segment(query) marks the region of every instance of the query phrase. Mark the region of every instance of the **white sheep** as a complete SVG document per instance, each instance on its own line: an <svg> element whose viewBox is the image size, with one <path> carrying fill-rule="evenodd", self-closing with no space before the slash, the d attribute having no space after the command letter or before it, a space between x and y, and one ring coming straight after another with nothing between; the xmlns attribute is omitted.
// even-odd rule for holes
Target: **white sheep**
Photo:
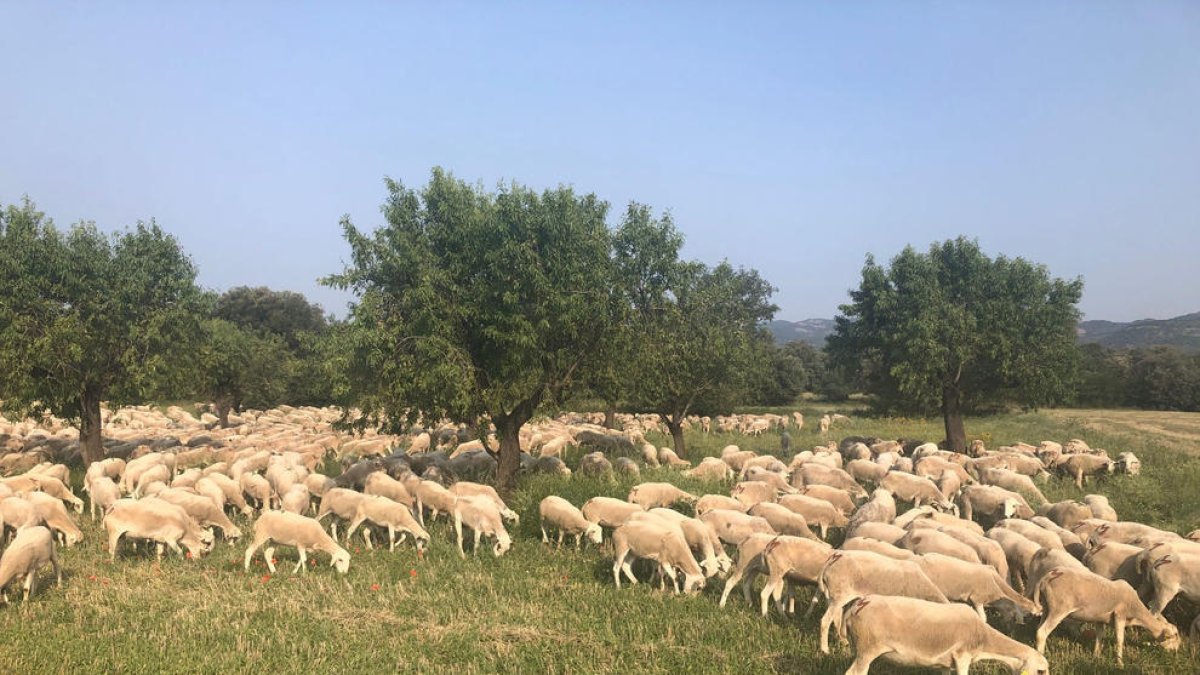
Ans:
<svg viewBox="0 0 1200 675"><path fill-rule="evenodd" d="M760 595L760 611L765 617L768 610L768 598L773 596L779 611L783 614L782 594L787 583L816 587L821 573L833 550L830 545L822 541L780 534L767 544L762 553L765 568L768 575L768 579ZM794 597L789 604L794 605Z"/></svg>
<svg viewBox="0 0 1200 675"><path fill-rule="evenodd" d="M270 543L297 547L299 559L292 572L302 571L306 573L307 550L326 552L331 556L331 564L339 573L344 574L348 571L350 563L350 554L336 543L324 530L317 520L297 514L275 511L266 511L255 522L253 539L244 556L244 570L249 571L250 563L256 551L265 544ZM274 558L275 546L268 546L264 551L264 557L271 572L275 573Z"/></svg>
<svg viewBox="0 0 1200 675"><path fill-rule="evenodd" d="M602 530L600 525L586 519L582 511L563 498L554 495L545 497L539 504L539 513L541 522L542 542L549 543L546 527L549 526L558 530L558 537L557 548L561 548L564 536L568 534L575 534L577 550L581 547L581 541L585 537L597 546L602 543Z"/></svg>
<svg viewBox="0 0 1200 675"><path fill-rule="evenodd" d="M337 528L337 520L351 521L357 516L359 503L366 497L362 494L345 488L335 488L327 491L321 500L316 517L317 522L332 514L330 525L330 533L333 539L338 541Z"/></svg>
<svg viewBox="0 0 1200 675"><path fill-rule="evenodd" d="M778 500L780 505L804 517L807 523L819 527L821 539L828 539L828 530L832 528L843 528L847 527L849 520L838 508L823 499L802 495L784 495Z"/></svg>
<svg viewBox="0 0 1200 675"><path fill-rule="evenodd" d="M37 573L40 568L48 564L52 565L56 576L56 583L61 585L62 573L53 537L49 529L41 526L34 526L19 531L0 557L0 592L15 580L22 579L24 590L23 598L26 602L35 590ZM7 592L3 592L3 602L8 603Z"/></svg>
<svg viewBox="0 0 1200 675"><path fill-rule="evenodd" d="M630 521L619 527L613 532L613 541L616 553L613 566L615 585L619 588L622 571L633 585L638 583L632 571L630 558L644 558L657 562L660 570L671 580L677 591L690 593L701 590L705 584L704 574L693 555L681 529L677 525L660 520L654 521ZM680 571L683 575L682 589L678 587L677 578Z"/></svg>
<svg viewBox="0 0 1200 675"><path fill-rule="evenodd" d="M671 483L643 483L633 486L626 500L639 505L644 509L669 506L675 502L682 501L689 503L695 503L697 497L680 489Z"/></svg>
<svg viewBox="0 0 1200 675"><path fill-rule="evenodd" d="M112 479L104 475L99 475L90 482L87 490L89 497L91 519L95 520L98 508L103 516L120 497L119 489Z"/></svg>
<svg viewBox="0 0 1200 675"><path fill-rule="evenodd" d="M699 519L711 527L723 543L736 546L750 536L756 533L771 534L778 534L764 518L752 516L739 511L723 509L717 509L706 512Z"/></svg>
<svg viewBox="0 0 1200 675"><path fill-rule="evenodd" d="M458 497L481 497L491 500L498 508L504 520L513 523L519 523L519 515L509 508L492 486L465 481L458 481L449 488L450 493Z"/></svg>
<svg viewBox="0 0 1200 675"><path fill-rule="evenodd" d="M494 557L502 557L512 547L512 540L504 527L500 510L491 499L484 497L462 497L457 499L452 511L457 542L461 557L465 557L462 528L464 524L474 531L474 548L473 553L477 554L482 536L494 537L496 541L493 547Z"/></svg>
<svg viewBox="0 0 1200 675"><path fill-rule="evenodd" d="M280 499L280 508L284 511L297 514L302 514L311 508L311 494L305 485L301 484L293 484Z"/></svg>
<svg viewBox="0 0 1200 675"><path fill-rule="evenodd" d="M212 545L212 535L199 527L183 508L156 498L148 498L140 500L121 499L114 504L103 520L108 536L108 548L111 558L115 561L119 540L124 536L158 542L157 551L160 559L165 545L173 551L182 555L181 543L195 558L207 552Z"/></svg>
<svg viewBox="0 0 1200 675"><path fill-rule="evenodd" d="M694 512L698 517L709 511L717 509L729 509L741 511L747 510L747 506L740 501L732 497L721 495L708 494L700 497L693 506Z"/></svg>
<svg viewBox="0 0 1200 675"><path fill-rule="evenodd" d="M389 551L394 551L397 541L396 532L402 533L398 543L402 543L409 534L414 538L415 545L418 552L423 552L430 540L430 535L415 519L408 507L382 496L365 496L357 505L356 513L346 533L346 538L348 542L355 530L365 522L388 529ZM363 529L363 537L369 549L373 548L370 534L372 530L368 527Z"/></svg>

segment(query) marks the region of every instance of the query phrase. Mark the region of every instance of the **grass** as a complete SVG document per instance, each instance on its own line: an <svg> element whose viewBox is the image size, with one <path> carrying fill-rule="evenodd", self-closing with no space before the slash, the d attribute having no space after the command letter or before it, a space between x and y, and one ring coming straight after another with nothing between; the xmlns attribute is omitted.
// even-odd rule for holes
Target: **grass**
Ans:
<svg viewBox="0 0 1200 675"><path fill-rule="evenodd" d="M6 673L59 672L347 672L397 670L412 672L635 672L842 673L849 664L849 653L817 654L815 621L774 615L764 620L735 593L724 610L716 606L722 585L719 580L696 597L674 597L643 585L614 589L609 558L595 549L552 551L540 542L535 505L545 494L559 494L578 504L597 493L623 497L635 481L530 477L510 504L523 515L512 552L498 560L487 551L460 561L448 526L434 525L432 547L423 561L407 545L394 552L354 549L350 574L338 576L322 554L307 575L290 575L295 551L278 549L279 574L268 575L260 560L248 574L241 569L242 546L221 545L198 562L168 556L162 563L125 549L114 564L103 550L101 527L84 518L85 542L62 553L66 576L62 587L53 587L48 573L33 600L0 608L0 670ZM1122 516L1184 532L1200 525L1200 453L1182 451L1176 439L1085 428L1086 419L1058 414L1020 414L968 419L968 432L994 445L1023 440L1082 438L1113 453L1130 449L1144 460L1142 477L1114 477L1099 484ZM1160 650L1143 631L1132 630L1127 648L1125 672L1188 673L1200 671L1196 647L1189 643L1173 655ZM1089 645L1060 630L1050 641L1048 657L1055 673L1116 673L1110 630L1102 659L1093 659ZM831 434L940 439L939 420L854 418ZM692 458L716 454L729 442L760 451L779 451L778 433L757 438L689 433ZM646 471L641 480L671 480L692 491L726 491L728 486L688 480L664 469ZM1052 500L1078 496L1074 486L1056 479L1045 490ZM792 432L792 452L821 441L813 430ZM877 663L874 673L914 672ZM1015 637L1031 644L1033 625L1022 628ZM975 672L1001 672L980 666Z"/></svg>

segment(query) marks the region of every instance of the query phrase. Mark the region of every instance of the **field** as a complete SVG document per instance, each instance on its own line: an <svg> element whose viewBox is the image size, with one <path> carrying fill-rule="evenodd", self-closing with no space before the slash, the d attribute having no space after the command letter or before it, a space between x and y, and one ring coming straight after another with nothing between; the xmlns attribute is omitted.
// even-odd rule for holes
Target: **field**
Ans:
<svg viewBox="0 0 1200 675"><path fill-rule="evenodd" d="M761 617L735 593L725 610L716 605L723 584L717 579L698 597L675 597L644 585L614 589L609 558L593 548L555 552L540 542L535 505L546 494L559 494L578 504L597 493L623 497L633 481L566 480L537 477L526 480L511 504L523 517L512 552L498 560L488 552L460 561L447 525L434 526L432 548L422 561L409 545L392 552L354 549L350 573L340 577L322 554L306 575L290 575L295 552L280 548L278 574L268 574L259 557L248 574L241 569L242 546L221 545L199 562L170 557L161 562L126 551L113 564L103 550L102 530L84 516L85 542L62 553L66 576L60 588L44 573L40 590L28 604L17 601L0 611L0 670L7 673L58 672L444 672L771 672L840 673L849 665L849 652L839 648L828 658L816 652L815 619ZM969 419L968 433L992 446L1022 440L1083 438L1113 454L1130 449L1143 460L1143 476L1110 478L1099 485L1122 516L1185 532L1200 525L1200 439L1180 437L1200 428L1200 414L1161 419L1153 414L1073 411ZM1124 672L1193 673L1200 669L1195 642L1169 655L1137 628L1130 633ZM1116 673L1110 629L1102 658L1092 658L1090 644L1061 629L1051 638L1048 656L1054 673ZM885 437L940 438L940 421L856 418L832 435L869 434ZM760 451L779 451L777 434L758 439L691 433L692 457L716 453L729 441ZM727 491L728 486L690 481L664 470L646 471L642 480L669 479L692 491ZM1078 496L1074 486L1055 479L1045 490L1052 500ZM793 435L793 449L809 447L820 439L809 429ZM1019 630L1017 638L1032 643L1033 623ZM872 672L912 672L878 663Z"/></svg>

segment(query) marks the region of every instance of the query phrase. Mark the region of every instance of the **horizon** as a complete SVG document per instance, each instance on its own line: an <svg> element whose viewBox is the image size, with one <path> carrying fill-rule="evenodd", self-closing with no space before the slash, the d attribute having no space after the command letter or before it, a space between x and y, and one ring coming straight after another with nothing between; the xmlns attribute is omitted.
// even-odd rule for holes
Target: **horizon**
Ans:
<svg viewBox="0 0 1200 675"><path fill-rule="evenodd" d="M832 318L857 282L866 254L888 261L909 243L918 249L961 234L978 239L986 253L1042 262L1059 278L1084 277L1083 318L1118 322L1174 318L1200 309L1200 294L1186 292L1200 238L1200 75L1200 6L1180 1L1138 5L1071 2L1052 5L928 5L919 15L909 6L682 5L362 6L353 13L316 6L3 5L12 57L0 64L17 102L0 111L0 140L11 161L0 164L0 203L12 204L26 194L61 227L89 219L108 232L152 218L177 237L198 266L200 285L219 291L242 285L297 291L339 317L351 296L315 282L340 270L349 253L337 221L347 213L361 230L377 227L385 174L420 187L434 165L489 187L513 179L539 190L565 183L609 201L611 225L631 199L673 213L689 258L755 268L776 287L777 319Z"/></svg>

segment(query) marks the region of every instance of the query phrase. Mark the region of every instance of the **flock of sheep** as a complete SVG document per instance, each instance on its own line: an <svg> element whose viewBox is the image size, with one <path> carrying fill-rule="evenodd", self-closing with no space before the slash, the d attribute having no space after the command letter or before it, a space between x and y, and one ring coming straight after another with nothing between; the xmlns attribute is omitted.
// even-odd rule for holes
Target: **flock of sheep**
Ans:
<svg viewBox="0 0 1200 675"><path fill-rule="evenodd" d="M669 466L688 476L730 484L728 494L692 495L668 482L637 483L624 500L597 496L576 507L563 497L547 496L537 507L543 541L561 546L572 535L577 549L586 541L611 551L614 583L638 583L632 563L647 560L659 585L684 593L697 592L714 578L723 578L722 607L739 584L748 603L757 577L766 576L758 601L760 611L795 612L795 587L814 587L809 613L823 600L819 645L828 654L831 631L855 648L850 673L864 673L877 657L903 664L950 667L964 674L974 660L999 660L1017 672L1048 673L1044 650L1047 636L1065 621L1114 625L1117 661L1122 662L1125 628L1143 627L1167 650L1180 646L1180 631L1161 614L1177 594L1200 603L1200 530L1187 537L1120 519L1102 494L1049 504L1037 484L1055 472L1081 487L1098 473L1139 473L1139 460L1127 452L1114 459L1078 440L986 449L978 440L965 455L941 450L935 444L852 437L797 453L788 462L731 445L695 465L645 441L645 432L660 429L656 415L620 416L620 432L603 428L598 415L571 415L529 426L522 434L523 470L571 475L563 458L568 448L588 447L575 472L640 474L641 466ZM470 430L447 424L405 436L353 437L332 429L338 410L282 408L233 416L229 429L215 429L212 415L194 417L181 409L124 408L106 417L107 458L87 466L83 482L94 518L102 516L110 556L119 556L123 540L198 558L213 547L216 535L232 543L243 535L229 513L256 516L244 557L246 570L259 550L273 573L276 546L294 547L299 554L293 572L307 571L308 553L324 553L339 573L348 572L352 556L341 544L359 532L367 548L386 537L390 551L411 538L420 556L429 544L428 520L444 517L453 524L460 556L470 529L476 553L486 536L499 557L514 544L505 526L520 518L484 480L496 462ZM0 590L20 579L28 600L40 568L50 564L61 579L58 547L74 545L83 536L67 508L83 513L84 502L73 494L67 463L77 451L73 431L59 421L10 423L0 418L0 517L8 543L0 559ZM800 427L804 418L797 413L692 419L699 431L761 432ZM1039 615L1036 650L991 627L986 608L994 608L991 620L1005 626ZM343 463L337 478L316 470L331 455ZM827 415L819 425L823 434L839 420Z"/></svg>

